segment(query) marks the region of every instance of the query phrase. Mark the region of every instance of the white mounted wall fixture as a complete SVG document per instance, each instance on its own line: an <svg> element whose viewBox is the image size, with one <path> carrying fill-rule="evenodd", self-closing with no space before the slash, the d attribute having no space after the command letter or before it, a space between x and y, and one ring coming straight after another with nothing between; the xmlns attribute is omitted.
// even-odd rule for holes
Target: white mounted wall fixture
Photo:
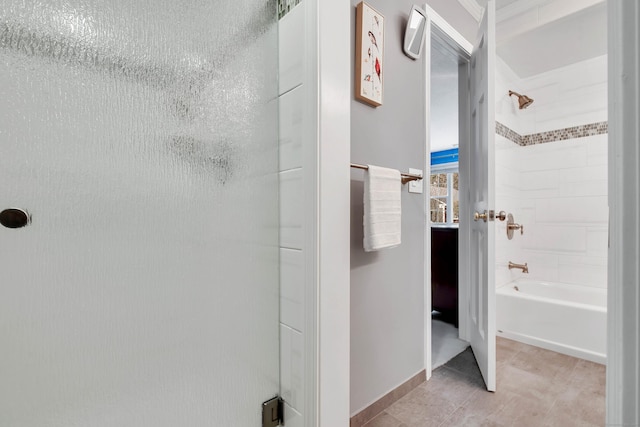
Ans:
<svg viewBox="0 0 640 427"><path fill-rule="evenodd" d="M427 21L425 12L414 4L411 9L405 31L404 42L403 49L406 55L413 59L417 59L419 58L424 44L426 24Z"/></svg>
<svg viewBox="0 0 640 427"><path fill-rule="evenodd" d="M607 388L607 407L606 424L613 426L640 426L640 332L640 271L637 266L640 255L640 130L637 119L640 115L640 32L640 3L636 0L614 0L608 1L609 121L609 240L608 303Z"/></svg>

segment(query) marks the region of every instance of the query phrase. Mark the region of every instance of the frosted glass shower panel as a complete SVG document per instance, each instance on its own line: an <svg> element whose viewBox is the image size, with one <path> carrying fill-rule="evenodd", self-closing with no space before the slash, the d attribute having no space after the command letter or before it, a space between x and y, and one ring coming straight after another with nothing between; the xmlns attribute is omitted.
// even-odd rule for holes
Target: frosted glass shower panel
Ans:
<svg viewBox="0 0 640 427"><path fill-rule="evenodd" d="M0 372L0 424L10 426L257 426L260 421L260 404L279 393L278 288L277 22L275 1L253 0L62 1L2 0L0 10L0 211L11 206L28 210L33 223L21 229L0 228L0 338L3 350Z"/></svg>

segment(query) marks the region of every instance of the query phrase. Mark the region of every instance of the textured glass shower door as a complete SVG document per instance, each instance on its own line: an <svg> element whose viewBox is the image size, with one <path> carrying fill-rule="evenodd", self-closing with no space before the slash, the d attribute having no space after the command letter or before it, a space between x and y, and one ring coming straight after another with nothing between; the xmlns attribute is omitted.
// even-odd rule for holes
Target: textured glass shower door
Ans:
<svg viewBox="0 0 640 427"><path fill-rule="evenodd" d="M14 206L30 212L32 224L18 229L0 228L0 426L39 426L260 426L260 404L279 391L278 280L277 26L275 2L260 0L158 0L151 2L124 0L1 0L0 5L0 211Z"/></svg>

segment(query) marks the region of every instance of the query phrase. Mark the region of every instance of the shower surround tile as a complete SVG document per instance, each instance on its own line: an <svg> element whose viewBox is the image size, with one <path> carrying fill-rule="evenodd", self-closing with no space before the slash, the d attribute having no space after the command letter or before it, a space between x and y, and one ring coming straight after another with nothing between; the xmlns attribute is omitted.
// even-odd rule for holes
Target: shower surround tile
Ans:
<svg viewBox="0 0 640 427"><path fill-rule="evenodd" d="M303 212L303 175L306 164L302 156L304 147L303 126L305 113L304 82L305 41L304 33L305 11L301 0L277 0L277 9L279 20L278 27L279 95L279 153L280 215L280 317L281 343L281 369L280 394L285 399L284 410L287 427L303 427L308 416L305 412L305 391L307 386L304 375L305 345L306 340L304 327L305 311L304 303L305 289L305 243L303 238L305 227Z"/></svg>
<svg viewBox="0 0 640 427"><path fill-rule="evenodd" d="M303 226L304 220L302 169L300 168L280 173L280 248L296 249L303 250Z"/></svg>
<svg viewBox="0 0 640 427"><path fill-rule="evenodd" d="M298 331L303 332L304 326L304 258L302 250L280 248L280 322Z"/></svg>
<svg viewBox="0 0 640 427"><path fill-rule="evenodd" d="M280 136L279 167L280 171L284 171L297 168L301 168L303 165L302 153L304 108L304 94L302 84L294 89L287 92L279 97L279 126Z"/></svg>
<svg viewBox="0 0 640 427"><path fill-rule="evenodd" d="M552 142L586 137L608 133L608 121L583 125L543 132L525 135L521 135L499 122L496 122L496 133L521 146L527 146Z"/></svg>
<svg viewBox="0 0 640 427"><path fill-rule="evenodd" d="M496 121L496 133L519 145L523 145L522 142L522 136L508 127L499 122Z"/></svg>
<svg viewBox="0 0 640 427"><path fill-rule="evenodd" d="M304 5L301 5L293 10L285 17L279 21L279 94L282 95L298 86L302 84L304 79L304 63L305 53L304 49L305 39L304 14Z"/></svg>
<svg viewBox="0 0 640 427"><path fill-rule="evenodd" d="M303 384L304 384L303 337L301 333L281 324L280 327L280 347L281 351L280 370L280 385L282 398L295 410L299 413L302 408L304 391Z"/></svg>

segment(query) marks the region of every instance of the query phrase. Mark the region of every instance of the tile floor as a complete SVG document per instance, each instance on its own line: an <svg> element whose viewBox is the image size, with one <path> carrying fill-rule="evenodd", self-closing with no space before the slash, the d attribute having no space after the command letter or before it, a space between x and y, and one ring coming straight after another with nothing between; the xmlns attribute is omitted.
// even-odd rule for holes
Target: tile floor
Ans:
<svg viewBox="0 0 640 427"><path fill-rule="evenodd" d="M434 318L432 322L432 369L442 366L447 362L466 349L469 345L469 343L458 338L458 328L450 324Z"/></svg>
<svg viewBox="0 0 640 427"><path fill-rule="evenodd" d="M470 349L466 350L443 366L433 371L432 378L407 394L368 423L364 427L499 426L556 426L560 427L581 426L603 426L605 421L605 366L501 338L497 338L497 392L491 393L486 391L481 376Z"/></svg>

